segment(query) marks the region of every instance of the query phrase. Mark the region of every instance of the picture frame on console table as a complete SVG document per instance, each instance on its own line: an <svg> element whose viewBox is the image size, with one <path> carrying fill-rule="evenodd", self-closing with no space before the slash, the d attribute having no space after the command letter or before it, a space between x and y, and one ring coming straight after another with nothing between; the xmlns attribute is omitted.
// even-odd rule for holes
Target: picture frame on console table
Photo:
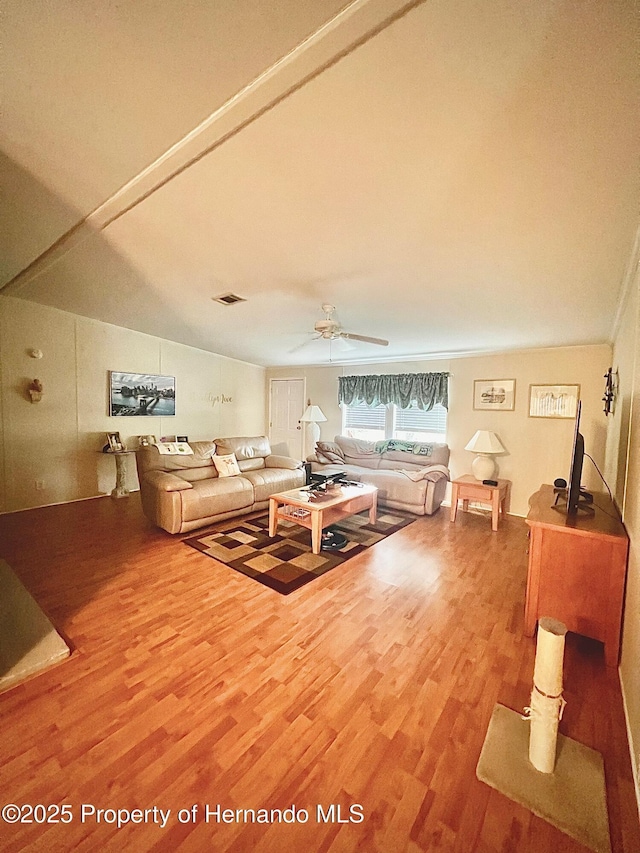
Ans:
<svg viewBox="0 0 640 853"><path fill-rule="evenodd" d="M529 394L529 417L538 418L549 418L576 419L577 405L580 398L580 385L537 385L531 384Z"/></svg>
<svg viewBox="0 0 640 853"><path fill-rule="evenodd" d="M110 452L122 452L124 448L119 432L109 432L106 434Z"/></svg>
<svg viewBox="0 0 640 853"><path fill-rule="evenodd" d="M155 445L157 442L156 436L148 434L149 435L142 435L138 436L139 446L148 446Z"/></svg>
<svg viewBox="0 0 640 853"><path fill-rule="evenodd" d="M473 410L499 411L513 411L515 407L515 379L492 379L490 380L474 380Z"/></svg>

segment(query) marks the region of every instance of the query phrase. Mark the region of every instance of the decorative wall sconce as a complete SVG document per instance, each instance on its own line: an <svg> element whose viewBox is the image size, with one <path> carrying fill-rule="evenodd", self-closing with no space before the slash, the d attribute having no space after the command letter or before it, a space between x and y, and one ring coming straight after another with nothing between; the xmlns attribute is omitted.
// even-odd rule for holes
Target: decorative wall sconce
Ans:
<svg viewBox="0 0 640 853"><path fill-rule="evenodd" d="M38 379L33 379L27 388L32 403L41 401L43 390L42 382ZM34 359L43 359L43 352L39 349L33 348L28 351L29 356Z"/></svg>
<svg viewBox="0 0 640 853"><path fill-rule="evenodd" d="M30 384L28 388L32 403L38 402L42 399L43 387L41 381L35 378Z"/></svg>
<svg viewBox="0 0 640 853"><path fill-rule="evenodd" d="M604 395L602 399L604 403L604 412L607 416L613 412L615 397L615 390L616 392L614 372L610 367L604 377L606 381Z"/></svg>

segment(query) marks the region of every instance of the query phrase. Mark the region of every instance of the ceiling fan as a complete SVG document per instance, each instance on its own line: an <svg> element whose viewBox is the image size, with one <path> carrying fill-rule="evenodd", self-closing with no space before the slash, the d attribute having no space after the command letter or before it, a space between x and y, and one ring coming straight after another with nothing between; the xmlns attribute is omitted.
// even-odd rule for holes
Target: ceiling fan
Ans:
<svg viewBox="0 0 640 853"><path fill-rule="evenodd" d="M361 335L344 331L338 320L334 317L335 307L329 304L322 304L322 310L325 314L325 317L315 323L315 330L316 334L313 339L323 338L332 341L336 340L347 341L358 341L383 346L388 346L389 341L379 338Z"/></svg>

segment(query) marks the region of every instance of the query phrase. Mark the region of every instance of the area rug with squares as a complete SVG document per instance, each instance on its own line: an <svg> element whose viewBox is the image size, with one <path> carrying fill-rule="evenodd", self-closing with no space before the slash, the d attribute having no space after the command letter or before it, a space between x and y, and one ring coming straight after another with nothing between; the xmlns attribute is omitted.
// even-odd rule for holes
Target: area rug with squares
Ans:
<svg viewBox="0 0 640 853"><path fill-rule="evenodd" d="M379 513L375 526L369 522L368 511L347 518L330 528L343 534L348 542L341 550L323 550L317 556L312 553L310 531L294 523L280 520L275 538L268 535L268 513L239 523L229 529L207 532L181 540L190 546L280 593L286 595L322 575L414 521L415 516L391 510Z"/></svg>

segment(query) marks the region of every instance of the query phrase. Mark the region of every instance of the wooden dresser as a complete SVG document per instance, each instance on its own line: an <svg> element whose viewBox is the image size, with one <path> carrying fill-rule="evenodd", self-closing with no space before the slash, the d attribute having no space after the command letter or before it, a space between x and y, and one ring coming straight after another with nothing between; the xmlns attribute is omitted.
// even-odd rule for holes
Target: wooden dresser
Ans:
<svg viewBox="0 0 640 853"><path fill-rule="evenodd" d="M607 666L618 666L622 614L628 551L628 537L617 510L608 495L594 494L594 514L579 513L570 517L553 507L555 496L552 485L544 485L531 497L527 523L530 528L529 564L525 608L525 634L533 637L539 617L549 616L562 621L568 630L603 642Z"/></svg>

